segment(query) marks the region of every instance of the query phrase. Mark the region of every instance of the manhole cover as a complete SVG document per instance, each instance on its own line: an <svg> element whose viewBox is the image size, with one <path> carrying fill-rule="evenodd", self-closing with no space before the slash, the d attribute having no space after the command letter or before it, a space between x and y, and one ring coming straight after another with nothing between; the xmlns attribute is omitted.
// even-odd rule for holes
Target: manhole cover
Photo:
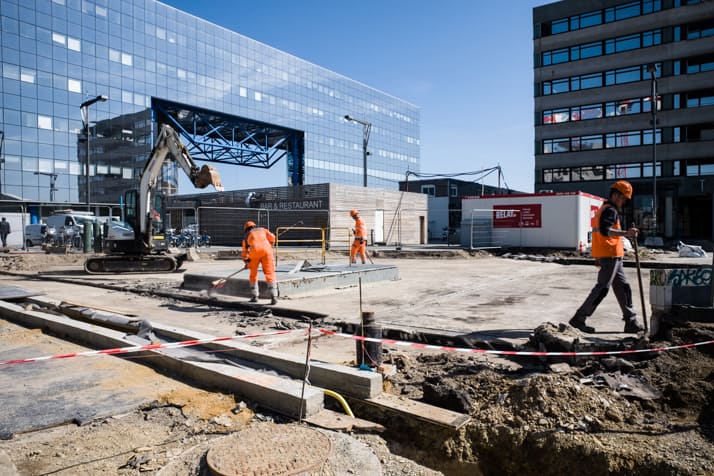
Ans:
<svg viewBox="0 0 714 476"><path fill-rule="evenodd" d="M266 475L293 475L319 467L326 461L330 453L331 443L328 436L318 431L302 426L292 425L261 424L252 426L218 442L210 448L206 456L206 461L212 473L219 476Z"/></svg>

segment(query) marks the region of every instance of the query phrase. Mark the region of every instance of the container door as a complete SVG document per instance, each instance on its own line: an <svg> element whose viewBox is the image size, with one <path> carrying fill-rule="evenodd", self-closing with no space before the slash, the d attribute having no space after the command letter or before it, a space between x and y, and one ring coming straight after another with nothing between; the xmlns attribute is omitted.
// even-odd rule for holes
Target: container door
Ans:
<svg viewBox="0 0 714 476"><path fill-rule="evenodd" d="M374 243L384 243L384 210L375 210L374 231Z"/></svg>

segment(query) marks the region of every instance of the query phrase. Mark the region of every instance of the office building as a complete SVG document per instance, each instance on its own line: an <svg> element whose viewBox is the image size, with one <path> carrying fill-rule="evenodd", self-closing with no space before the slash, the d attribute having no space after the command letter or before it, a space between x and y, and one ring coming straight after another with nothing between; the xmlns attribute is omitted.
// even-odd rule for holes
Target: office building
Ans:
<svg viewBox="0 0 714 476"><path fill-rule="evenodd" d="M361 186L363 182L363 132L369 123L368 186L395 190L407 170L419 171L419 109L403 100L154 0L0 0L0 45L2 73L0 115L1 158L0 188L3 198L46 204L118 203L123 191L135 188L161 122L168 123L179 131L195 160L219 163L252 167L284 167L285 180L275 186L324 183L329 182ZM178 169L169 167L163 175L161 189L170 193L176 192ZM347 115L360 122L345 120Z"/></svg>
<svg viewBox="0 0 714 476"><path fill-rule="evenodd" d="M712 239L714 176L714 3L700 0L566 0L535 8L533 12L534 34L535 139L535 191L583 191L607 197L610 184L619 179L630 180L636 192L626 217L652 235L669 239ZM653 112L653 89L657 106Z"/></svg>

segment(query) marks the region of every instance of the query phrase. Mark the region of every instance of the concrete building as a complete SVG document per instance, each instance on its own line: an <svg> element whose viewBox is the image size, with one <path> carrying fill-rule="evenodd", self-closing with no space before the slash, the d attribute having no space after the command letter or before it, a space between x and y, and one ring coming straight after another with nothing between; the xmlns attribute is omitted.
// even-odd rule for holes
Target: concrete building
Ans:
<svg viewBox="0 0 714 476"><path fill-rule="evenodd" d="M711 240L713 235L714 157L714 3L700 0L566 0L534 8L535 166L535 191L581 191L607 197L609 185L615 180L626 179L634 185L635 194L627 219L652 232L666 239L694 239ZM653 87L656 91L658 108L652 110Z"/></svg>
<svg viewBox="0 0 714 476"><path fill-rule="evenodd" d="M297 186L264 188L238 191L177 195L170 198L167 209L171 227L178 228L194 223L211 236L213 244L240 245L243 234L243 225L248 219L282 236L282 244L290 246L318 246L324 229L326 239L332 248L345 248L351 244L354 221L348 212L356 208L365 222L369 237L369 244L395 246L425 244L427 240L427 196L423 194L359 187L333 183Z"/></svg>
<svg viewBox="0 0 714 476"><path fill-rule="evenodd" d="M137 180L153 144L160 123L168 123L178 131L195 159L228 165L285 168L285 186L328 182L357 185L363 184L363 128L370 124L368 176L369 187L394 189L406 170L419 170L420 152L419 109L410 103L154 0L103 1L85 0L0 0L0 39L1 62L0 141L1 147L0 194L27 203L63 206L91 202L117 204L123 191L136 188ZM177 169L168 167L160 185L167 193L176 193ZM347 121L346 115L363 122Z"/></svg>

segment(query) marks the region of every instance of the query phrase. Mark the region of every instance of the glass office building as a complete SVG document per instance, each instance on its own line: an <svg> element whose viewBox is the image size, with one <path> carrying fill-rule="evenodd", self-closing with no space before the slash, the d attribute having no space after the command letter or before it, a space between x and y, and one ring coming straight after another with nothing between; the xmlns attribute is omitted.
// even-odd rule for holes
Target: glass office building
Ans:
<svg viewBox="0 0 714 476"><path fill-rule="evenodd" d="M712 239L714 219L714 3L700 0L609 0L597 1L565 0L534 8L535 164L535 189L561 191L581 190L605 197L614 180L624 179L633 183L635 194L627 219L665 239ZM653 110L653 87L657 99Z"/></svg>
<svg viewBox="0 0 714 476"><path fill-rule="evenodd" d="M159 123L173 121L195 159L264 167L268 165L286 168L286 182L273 185L333 182L360 186L363 181L363 125L345 120L346 115L371 124L368 167L369 186L397 189L407 170L419 171L419 109L414 105L286 53L153 0L0 0L1 102L0 107L1 155L0 186L3 197L39 202L82 203L86 197L86 158L89 153L89 180L92 202L116 203L123 191L134 188L152 147ZM88 138L79 105L100 96L108 97L88 105L89 125ZM164 172L163 188L174 191L177 183L176 169Z"/></svg>

